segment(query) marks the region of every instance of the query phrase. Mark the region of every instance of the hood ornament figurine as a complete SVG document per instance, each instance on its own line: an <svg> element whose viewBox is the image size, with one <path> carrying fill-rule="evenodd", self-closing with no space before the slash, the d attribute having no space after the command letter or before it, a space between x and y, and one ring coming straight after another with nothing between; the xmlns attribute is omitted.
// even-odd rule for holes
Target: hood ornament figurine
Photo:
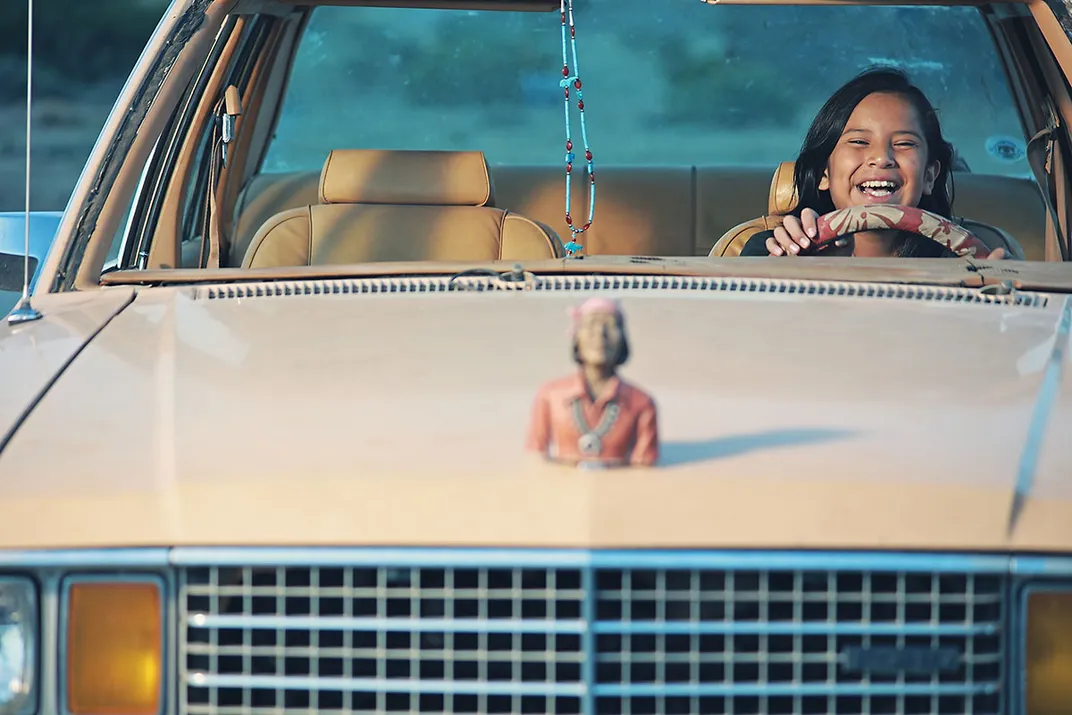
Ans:
<svg viewBox="0 0 1072 715"><path fill-rule="evenodd" d="M653 399L641 389L622 380L617 374L618 368L627 361L630 351L623 314L617 301L593 297L570 311L573 359L579 367L575 374L549 382L539 390L533 405L527 448L552 460L585 468L599 468L655 465L659 452L656 406Z"/></svg>

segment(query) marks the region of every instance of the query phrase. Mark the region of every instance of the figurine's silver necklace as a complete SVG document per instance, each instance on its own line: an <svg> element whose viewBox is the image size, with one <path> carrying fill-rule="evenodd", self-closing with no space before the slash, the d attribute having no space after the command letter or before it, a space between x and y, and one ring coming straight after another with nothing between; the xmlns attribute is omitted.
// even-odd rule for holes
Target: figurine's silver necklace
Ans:
<svg viewBox="0 0 1072 715"><path fill-rule="evenodd" d="M583 404L581 398L573 402L573 416L575 425L581 434L577 444L581 454L588 457L595 457L600 455L602 451L602 440L616 422L620 412L618 404L612 401L608 403L604 410L600 422L593 428L589 425L585 416Z"/></svg>

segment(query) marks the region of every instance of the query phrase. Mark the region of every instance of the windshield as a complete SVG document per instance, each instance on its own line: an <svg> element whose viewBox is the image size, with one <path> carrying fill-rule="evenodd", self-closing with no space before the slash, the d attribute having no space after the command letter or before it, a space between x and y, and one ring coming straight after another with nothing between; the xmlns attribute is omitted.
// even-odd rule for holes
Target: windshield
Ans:
<svg viewBox="0 0 1072 715"><path fill-rule="evenodd" d="M244 129L264 144L259 164L225 193L218 266L247 269L418 262L527 262L584 255L716 258L780 255L774 241L803 255L1045 259L1047 208L1029 161L1025 128L985 14L978 7L713 5L690 0L666 0L654 14L648 0L574 0L575 46L558 13L323 6L310 11L285 81L264 85L282 96L270 130ZM211 234L190 202L184 222L182 266L210 266ZM853 97L855 81L873 88ZM207 158L207 134L196 139Z"/></svg>
<svg viewBox="0 0 1072 715"><path fill-rule="evenodd" d="M665 0L654 17L650 0L586 0L575 3L579 58L591 141L602 165L752 164L770 167L794 158L815 112L838 86L871 64L882 63L905 67L939 110L944 131L973 172L1029 177L1021 126L993 43L976 7L845 7L713 6L690 0ZM324 7L315 10L297 54L276 134L263 164L264 172L319 171L329 150L345 147L482 150L493 163L560 164L564 123L557 71L562 60L559 14Z"/></svg>

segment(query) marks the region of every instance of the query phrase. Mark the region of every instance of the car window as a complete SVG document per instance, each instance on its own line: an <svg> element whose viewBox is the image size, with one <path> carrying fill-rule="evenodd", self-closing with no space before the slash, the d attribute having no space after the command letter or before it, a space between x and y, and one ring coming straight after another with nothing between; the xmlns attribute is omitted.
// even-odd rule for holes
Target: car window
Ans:
<svg viewBox="0 0 1072 715"><path fill-rule="evenodd" d="M651 0L575 0L579 61L590 140L597 164L774 164L795 158L810 120L826 98L847 79L872 64L895 64L908 71L940 111L944 130L972 172L1029 177L1022 127L990 36L977 9L969 7L726 6L687 0ZM320 7L314 12L299 48L273 141L263 163L262 172L318 171L330 150L340 148L480 149L492 163L561 164L565 132L559 84L562 52L559 13Z"/></svg>

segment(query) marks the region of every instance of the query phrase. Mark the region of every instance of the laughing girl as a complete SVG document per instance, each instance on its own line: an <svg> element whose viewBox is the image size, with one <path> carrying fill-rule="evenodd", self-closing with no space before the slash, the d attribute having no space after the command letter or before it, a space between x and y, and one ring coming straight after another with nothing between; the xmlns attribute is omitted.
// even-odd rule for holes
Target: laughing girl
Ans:
<svg viewBox="0 0 1072 715"><path fill-rule="evenodd" d="M820 215L848 207L882 204L914 206L951 220L950 179L954 147L944 139L936 112L924 93L909 81L905 74L895 69L883 68L866 71L837 90L819 111L808 132L795 164L794 181L798 203L777 228L754 235L745 245L740 255L797 255L809 248L818 231L817 220ZM841 239L823 253L864 257L957 257L948 247L922 236L894 230L857 232L850 239ZM1005 249L999 248L983 258L1005 258Z"/></svg>

